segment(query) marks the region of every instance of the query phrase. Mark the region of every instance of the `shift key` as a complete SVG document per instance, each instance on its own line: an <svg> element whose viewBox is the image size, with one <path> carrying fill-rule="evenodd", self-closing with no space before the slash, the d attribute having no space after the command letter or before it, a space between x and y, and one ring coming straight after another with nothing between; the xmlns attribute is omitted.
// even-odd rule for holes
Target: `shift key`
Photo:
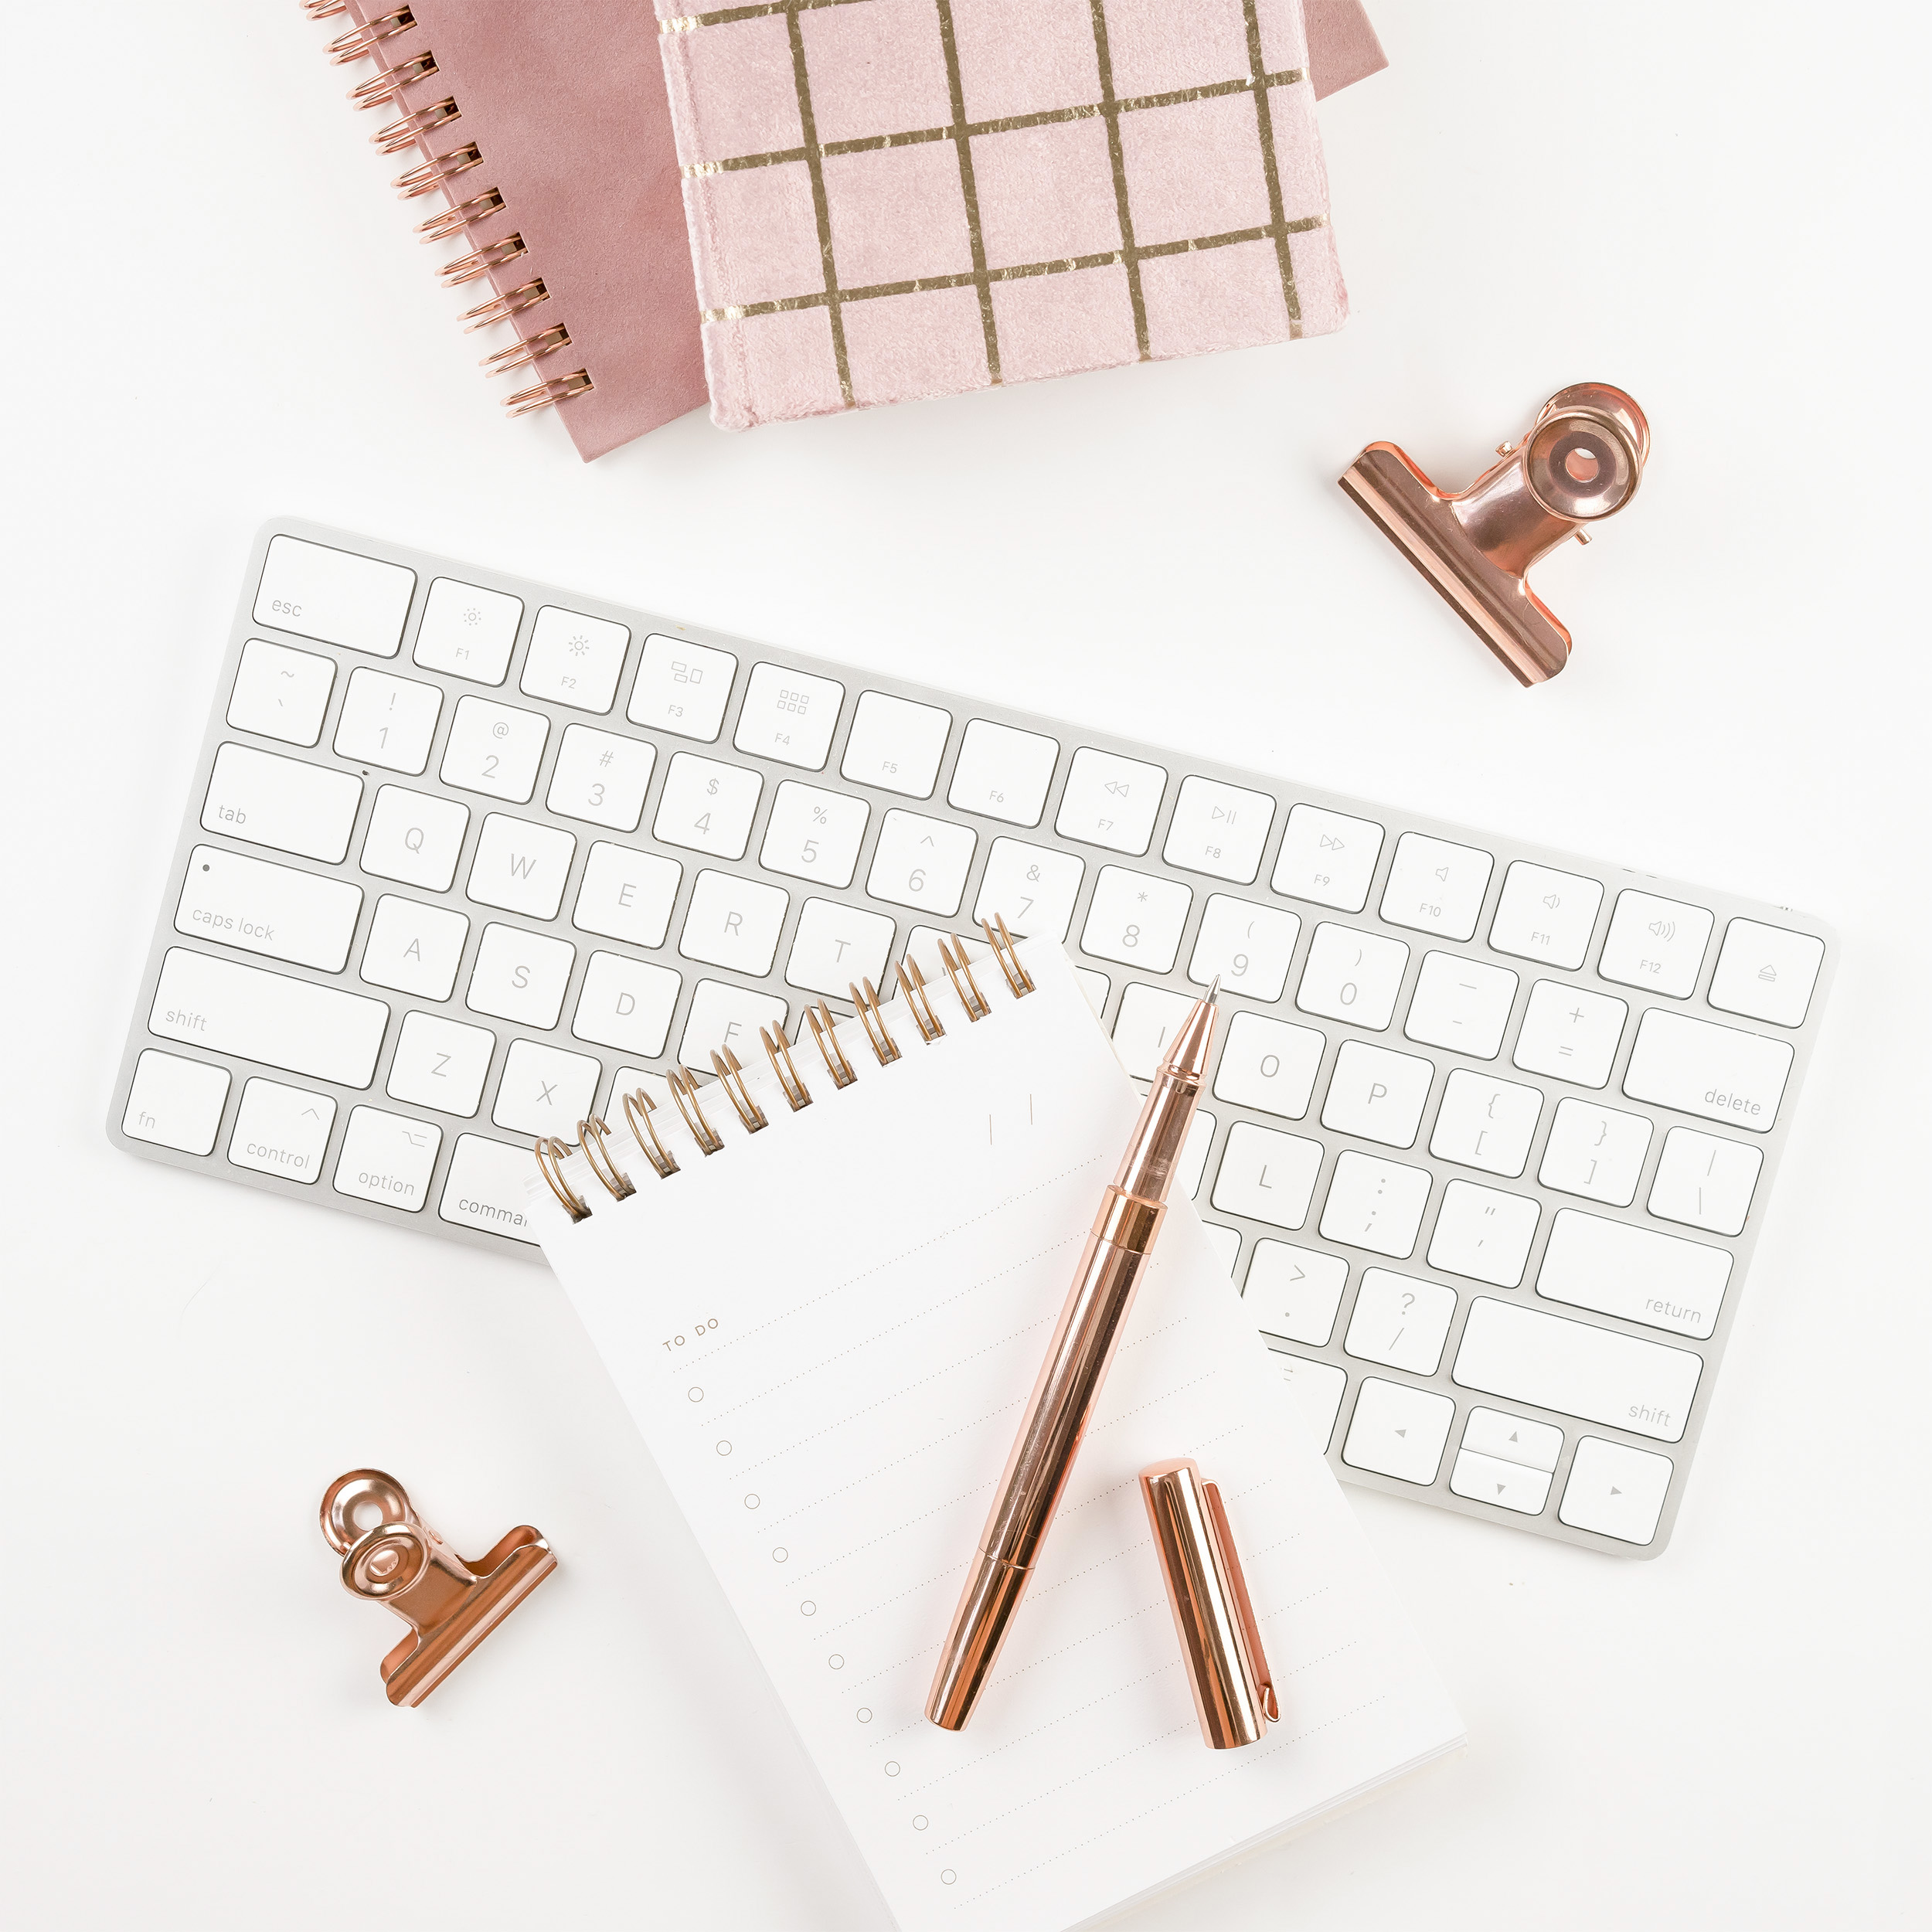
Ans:
<svg viewBox="0 0 1932 1932"><path fill-rule="evenodd" d="M386 1003L182 948L175 948L164 959L148 1028L155 1037L189 1043L359 1090L369 1086L390 1011Z"/></svg>
<svg viewBox="0 0 1932 1932"><path fill-rule="evenodd" d="M1622 1086L1628 1096L1762 1134L1774 1126L1794 1056L1790 1044L1753 1032L1652 1008L1643 1016Z"/></svg>

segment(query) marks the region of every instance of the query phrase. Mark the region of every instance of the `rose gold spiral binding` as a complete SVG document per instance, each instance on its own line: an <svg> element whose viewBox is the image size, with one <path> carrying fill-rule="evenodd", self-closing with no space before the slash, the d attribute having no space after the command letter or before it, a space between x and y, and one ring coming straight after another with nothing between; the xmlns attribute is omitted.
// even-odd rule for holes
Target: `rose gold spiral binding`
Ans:
<svg viewBox="0 0 1932 1932"><path fill-rule="evenodd" d="M468 226L505 209L505 201L500 191L493 186L459 204L455 204L418 223L417 232L425 243L445 240L463 231Z"/></svg>
<svg viewBox="0 0 1932 1932"><path fill-rule="evenodd" d="M594 389L594 385L586 369L580 369L565 376L552 379L502 399L507 412L512 417L529 414L561 403Z"/></svg>
<svg viewBox="0 0 1932 1932"><path fill-rule="evenodd" d="M768 1117L750 1095L744 1081L742 1066L734 1052L728 1047L712 1052L711 1060L714 1073L747 1132L756 1133L768 1125Z"/></svg>
<svg viewBox="0 0 1932 1932"><path fill-rule="evenodd" d="M760 1036L774 1073L792 1111L796 1112L812 1104L812 1097L792 1061L790 1043L781 1022L770 1029L760 1027Z"/></svg>
<svg viewBox="0 0 1932 1932"><path fill-rule="evenodd" d="M319 21L338 15L346 12L345 0L301 0L301 10L307 18L314 21Z"/></svg>
<svg viewBox="0 0 1932 1932"><path fill-rule="evenodd" d="M347 97L358 110L366 110L397 100L406 87L439 72L434 53L426 51L360 83Z"/></svg>
<svg viewBox="0 0 1932 1932"><path fill-rule="evenodd" d="M1036 990L1031 977L1018 957L1015 941L1002 917L996 913L993 921L981 920L988 943L1015 999Z"/></svg>
<svg viewBox="0 0 1932 1932"><path fill-rule="evenodd" d="M932 1008L923 973L916 962L909 957L896 968L898 982L905 995L923 1041L927 1044L944 1036L944 1029Z"/></svg>
<svg viewBox="0 0 1932 1932"><path fill-rule="evenodd" d="M446 97L441 100L415 111L377 130L369 138L383 153L393 155L408 151L430 131L461 117L461 111L453 97Z"/></svg>
<svg viewBox="0 0 1932 1932"><path fill-rule="evenodd" d="M406 5L340 35L329 43L326 49L332 64L348 64L369 55L381 42L413 29L416 24L414 15Z"/></svg>
<svg viewBox="0 0 1932 1932"><path fill-rule="evenodd" d="M472 142L433 158L430 162L397 176L393 184L402 199L416 199L445 185L454 177L482 163L481 150Z"/></svg>
<svg viewBox="0 0 1932 1932"><path fill-rule="evenodd" d="M835 1036L835 1022L828 1006L821 1001L818 1007L806 1009L810 1027L837 1090L853 1084L857 1077Z"/></svg>
<svg viewBox="0 0 1932 1932"><path fill-rule="evenodd" d="M567 328L560 323L481 360L480 366L487 374L495 376L533 362L571 344Z"/></svg>
<svg viewBox="0 0 1932 1932"><path fill-rule="evenodd" d="M722 1150L725 1144L703 1112L698 1095L695 1075L680 1064L669 1071L665 1077L675 1104L701 1151L708 1156Z"/></svg>
<svg viewBox="0 0 1932 1932"><path fill-rule="evenodd" d="M571 1151L570 1145L555 1137L538 1137L533 1145L539 1168L552 1192L575 1224L590 1217L591 1210L563 1175L562 1163Z"/></svg>
<svg viewBox="0 0 1932 1932"><path fill-rule="evenodd" d="M578 1122L579 1144L587 1164L609 1192L620 1202L636 1192L635 1185L617 1165L607 1145L608 1125L600 1117L591 1116Z"/></svg>
<svg viewBox="0 0 1932 1932"><path fill-rule="evenodd" d="M990 1015L991 1009L973 975L964 951L964 941L952 941L942 937L938 943L941 961L971 1022L975 1022Z"/></svg>
<svg viewBox="0 0 1932 1932"><path fill-rule="evenodd" d="M549 298L548 290L539 277L464 313L465 332L473 332L509 318Z"/></svg>
<svg viewBox="0 0 1932 1932"><path fill-rule="evenodd" d="M529 253L520 234L515 232L441 267L436 272L446 287L461 286ZM472 315L481 314L482 311L471 311Z"/></svg>
<svg viewBox="0 0 1932 1932"><path fill-rule="evenodd" d="M868 978L856 984L849 984L849 991L876 1056L882 1067L900 1059L900 1051L886 1025L879 1002L872 981Z"/></svg>
<svg viewBox="0 0 1932 1932"><path fill-rule="evenodd" d="M656 1108L645 1089L641 1087L623 1097L622 1104L626 1121L641 1151L662 1178L667 1179L680 1171L679 1164L664 1145L650 1116Z"/></svg>

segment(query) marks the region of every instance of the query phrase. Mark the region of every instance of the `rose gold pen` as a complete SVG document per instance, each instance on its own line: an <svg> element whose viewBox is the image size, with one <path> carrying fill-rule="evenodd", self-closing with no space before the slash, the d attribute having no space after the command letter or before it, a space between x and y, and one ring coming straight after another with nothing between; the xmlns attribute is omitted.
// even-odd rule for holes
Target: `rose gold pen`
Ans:
<svg viewBox="0 0 1932 1932"><path fill-rule="evenodd" d="M1190 1012L1158 1070L1113 1184L1104 1196L1007 1464L925 1706L927 1719L943 1729L963 1730L992 1672L1068 1479L1165 1211L1165 1198L1196 1107L1213 1032L1219 979Z"/></svg>

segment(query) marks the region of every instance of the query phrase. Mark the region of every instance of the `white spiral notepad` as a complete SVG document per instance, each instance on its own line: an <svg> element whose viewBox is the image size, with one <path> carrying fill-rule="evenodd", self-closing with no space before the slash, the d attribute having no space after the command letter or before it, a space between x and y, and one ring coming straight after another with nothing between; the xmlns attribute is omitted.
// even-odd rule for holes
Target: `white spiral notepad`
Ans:
<svg viewBox="0 0 1932 1932"><path fill-rule="evenodd" d="M573 1155L563 1172L593 1212L573 1224L540 1180L532 1196L546 1248L904 1932L1056 1932L1086 1923L1362 1795L1462 1743L1461 1724L1320 1455L1290 1431L1277 1375L1187 1202L1173 1205L1034 1582L987 1692L963 1734L929 1725L921 1709L971 1555L1098 1201L1138 1114L1139 1100L1057 947L1019 948L1036 988L1016 998L992 960L975 968L990 1012L975 1024L934 965L942 1037L925 1043L903 998L883 1009L901 1056L882 1066L856 1020L837 1033L856 1080L837 1088L811 1040L793 1050L811 1104L794 1111L757 1042L736 1043L766 1128L747 1133L721 1087L702 1088L704 1114L726 1145L706 1158L665 1100L652 1116L679 1171L661 1179L621 1125L608 1144L638 1191L620 1202ZM1281 1719L1259 1745L1216 1753L1203 1744L1135 1478L1152 1461L1190 1454L1222 1488L1281 1701Z"/></svg>

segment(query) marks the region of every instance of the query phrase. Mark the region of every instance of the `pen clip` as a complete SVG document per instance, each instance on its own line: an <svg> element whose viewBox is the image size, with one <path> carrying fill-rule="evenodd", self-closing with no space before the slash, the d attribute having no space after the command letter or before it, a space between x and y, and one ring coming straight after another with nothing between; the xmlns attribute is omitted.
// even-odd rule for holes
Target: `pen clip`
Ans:
<svg viewBox="0 0 1932 1932"><path fill-rule="evenodd" d="M1270 1723L1280 1720L1278 1700L1254 1614L1243 1571L1218 1485L1205 1481L1202 1486L1250 1665L1253 1671L1266 1716Z"/></svg>

